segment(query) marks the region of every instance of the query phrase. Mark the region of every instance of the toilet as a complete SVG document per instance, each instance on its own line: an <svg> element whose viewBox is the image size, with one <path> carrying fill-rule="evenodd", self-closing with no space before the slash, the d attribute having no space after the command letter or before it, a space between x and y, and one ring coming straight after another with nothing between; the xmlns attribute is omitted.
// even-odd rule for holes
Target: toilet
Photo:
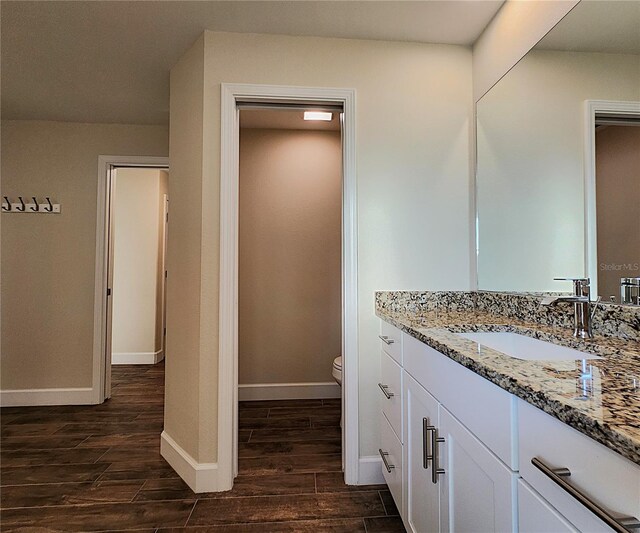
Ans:
<svg viewBox="0 0 640 533"><path fill-rule="evenodd" d="M339 356L334 359L332 367L332 375L336 382L341 386L342 382L342 356Z"/></svg>
<svg viewBox="0 0 640 533"><path fill-rule="evenodd" d="M332 375L334 379L338 384L338 385L342 386L342 356L339 356L334 359L332 367ZM343 414L341 410L341 415L340 426L342 429L343 423Z"/></svg>

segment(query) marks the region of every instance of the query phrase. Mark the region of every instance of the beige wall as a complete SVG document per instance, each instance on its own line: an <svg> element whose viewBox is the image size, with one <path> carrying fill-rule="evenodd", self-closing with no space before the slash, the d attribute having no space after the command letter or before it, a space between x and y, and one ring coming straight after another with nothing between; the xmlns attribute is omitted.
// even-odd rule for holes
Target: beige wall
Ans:
<svg viewBox="0 0 640 533"><path fill-rule="evenodd" d="M342 159L340 131L316 131L260 129L242 129L240 135L239 294L239 384L333 382L331 371L333 359L341 353L341 247Z"/></svg>
<svg viewBox="0 0 640 533"><path fill-rule="evenodd" d="M161 274L163 250L162 238L164 229L162 188L166 190L166 172L155 169L123 168L116 171L114 194L114 249L112 353L117 354L151 354L162 350L162 292L163 278Z"/></svg>
<svg viewBox="0 0 640 533"><path fill-rule="evenodd" d="M92 376L94 287L96 234L98 155L144 155L167 156L167 127L106 124L87 124L35 121L2 121L2 195L50 197L62 205L62 214L50 216L2 214L2 390L74 387L90 387Z"/></svg>
<svg viewBox="0 0 640 533"><path fill-rule="evenodd" d="M215 197L203 198L203 169L204 37L200 37L172 70L170 82L170 150L171 178L169 188L171 207L167 263L168 274L167 289L167 351L165 383L165 429L179 445L193 457L198 458L201 450L214 445L212 437L206 438L211 422L200 424L200 405L215 406L215 386L218 374L208 366L200 349L201 306L202 208L204 202L215 202ZM217 329L217 316L210 322L209 327ZM208 389L214 389L210 399L206 397ZM200 381L213 384L208 387L200 386ZM215 359L210 353L209 359Z"/></svg>
<svg viewBox="0 0 640 533"><path fill-rule="evenodd" d="M542 0L507 0L473 46L473 89L474 101L477 101L549 31L581 0L556 0L552 1Z"/></svg>
<svg viewBox="0 0 640 533"><path fill-rule="evenodd" d="M204 32L204 44L200 40L172 71L171 104L171 208L168 349L176 366L184 365L174 377L167 378L166 431L199 462L216 462L217 410L219 225L220 87L221 82L355 88L357 92L356 141L358 204L358 285L361 455L374 455L378 450L377 393L375 386L379 372L378 320L374 314L374 291L381 289L468 289L470 285L469 250L469 128L472 108L471 51L465 47L440 45ZM189 267L190 275L173 276L173 260ZM204 53L204 91L197 67ZM194 327L190 315L199 309L200 327ZM192 254L179 253L172 245L176 241ZM187 177L187 164L195 166ZM176 164L182 169L177 177Z"/></svg>
<svg viewBox="0 0 640 533"><path fill-rule="evenodd" d="M616 296L616 301L620 301L620 277L640 277L640 127L618 126L609 126L596 132L596 172L598 280L598 289L604 300L608 300L610 295Z"/></svg>

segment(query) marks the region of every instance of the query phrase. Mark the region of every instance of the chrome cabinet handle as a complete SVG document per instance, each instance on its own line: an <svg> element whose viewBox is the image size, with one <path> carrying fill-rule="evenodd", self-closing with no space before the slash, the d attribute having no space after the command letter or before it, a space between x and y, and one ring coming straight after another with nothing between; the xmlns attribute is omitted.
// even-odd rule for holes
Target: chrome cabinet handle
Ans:
<svg viewBox="0 0 640 533"><path fill-rule="evenodd" d="M378 383L378 386L383 393L387 399L391 399L394 395L394 393L387 390L388 389L388 385L383 385L382 383Z"/></svg>
<svg viewBox="0 0 640 533"><path fill-rule="evenodd" d="M381 335L379 335L379 337L385 344L390 345L394 343L395 341L387 336Z"/></svg>
<svg viewBox="0 0 640 533"><path fill-rule="evenodd" d="M432 426L428 428L431 432L432 463L432 483L437 485L438 481L438 475L442 475L445 474L445 470L439 467L438 443L444 443L445 439L442 437L438 437L438 431L436 427Z"/></svg>
<svg viewBox="0 0 640 533"><path fill-rule="evenodd" d="M388 473L390 473L393 471L391 470L395 468L395 465L389 464L387 457L389 454L388 452L384 452L380 447L379 452L385 467Z"/></svg>
<svg viewBox="0 0 640 533"><path fill-rule="evenodd" d="M423 469L429 469L429 463L433 458L433 456L429 449L429 440L428 435L430 430L435 429L434 427L430 425L429 419L425 417L423 420L423 432L422 436L423 440Z"/></svg>
<svg viewBox="0 0 640 533"><path fill-rule="evenodd" d="M626 517L614 518L611 513L603 508L562 478L569 477L571 474L570 470L566 468L553 469L536 457L531 459L531 463L551 480L572 496L615 531L621 533L627 533L632 530L640 528L640 521L634 517Z"/></svg>

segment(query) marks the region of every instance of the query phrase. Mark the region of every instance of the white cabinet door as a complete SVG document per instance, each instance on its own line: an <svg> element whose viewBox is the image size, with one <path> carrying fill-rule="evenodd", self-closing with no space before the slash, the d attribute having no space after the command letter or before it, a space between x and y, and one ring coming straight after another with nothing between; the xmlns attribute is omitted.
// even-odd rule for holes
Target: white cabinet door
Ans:
<svg viewBox="0 0 640 533"><path fill-rule="evenodd" d="M519 533L579 533L576 529L545 500L530 487L523 479L518 480L518 511Z"/></svg>
<svg viewBox="0 0 640 533"><path fill-rule="evenodd" d="M440 529L439 520L439 485L432 482L432 460L427 457L431 452L431 444L430 440L431 432L427 426L435 428L438 424L438 402L421 386L405 372L404 377L405 418L404 422L405 432L405 499L406 507L403 514L405 518L405 525L409 531L416 533L438 533Z"/></svg>
<svg viewBox="0 0 640 533"><path fill-rule="evenodd" d="M485 533L496 532L503 533L517 530L515 506L517 475L508 468L454 417L440 405L439 417L440 421L438 436L444 438L444 442L440 443L434 456L436 465L444 469L445 473L439 476L441 500L440 512L441 520L441 531L449 531L457 533Z"/></svg>

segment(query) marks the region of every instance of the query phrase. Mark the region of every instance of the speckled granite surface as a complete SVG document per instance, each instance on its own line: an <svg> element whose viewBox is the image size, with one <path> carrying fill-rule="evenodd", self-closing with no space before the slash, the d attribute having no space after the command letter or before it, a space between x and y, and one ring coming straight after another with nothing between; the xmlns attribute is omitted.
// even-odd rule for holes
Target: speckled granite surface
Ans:
<svg viewBox="0 0 640 533"><path fill-rule="evenodd" d="M494 296L491 304L478 303L478 293L441 292L437 293L381 292L376 294L376 315L513 394L557 418L634 462L640 466L640 337L635 337L633 327L631 338L598 335L590 340L581 340L573 338L571 323L566 326L563 317L556 317L558 322L542 323L515 317L515 310L497 305ZM515 359L454 334L462 331L511 331L602 356L604 359L581 361L531 361Z"/></svg>

